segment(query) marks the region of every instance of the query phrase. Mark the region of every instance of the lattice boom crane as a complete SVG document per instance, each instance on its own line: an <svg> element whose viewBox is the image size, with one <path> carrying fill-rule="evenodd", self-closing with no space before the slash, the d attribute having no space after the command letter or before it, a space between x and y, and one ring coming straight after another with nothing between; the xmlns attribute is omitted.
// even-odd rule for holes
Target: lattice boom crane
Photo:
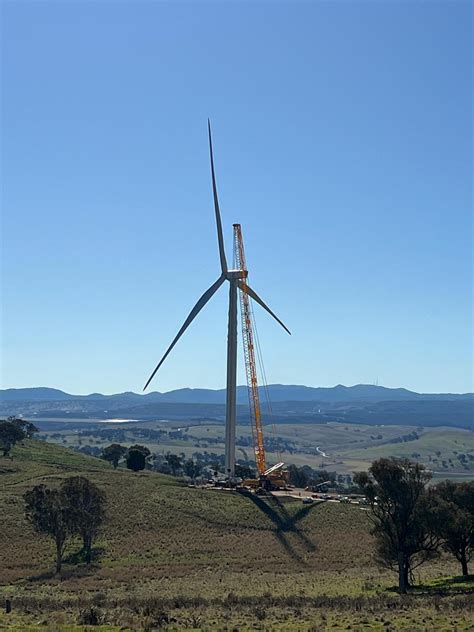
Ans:
<svg viewBox="0 0 474 632"><path fill-rule="evenodd" d="M255 353L255 340L252 319L252 314L249 295L245 290L248 283L248 274L241 228L240 224L234 224L234 266L243 272L242 284L243 288L239 288L239 295L245 368L249 399L250 414L256 465L258 473L258 480L248 480L247 484L257 487L262 487L266 489L276 489L285 487L288 479L287 472L282 470L284 463L280 462L268 468L266 462L260 404Z"/></svg>
<svg viewBox="0 0 474 632"><path fill-rule="evenodd" d="M258 386L253 333L250 302L249 296L245 291L239 290L239 294L245 367L249 398L249 402L256 466L260 477L266 473L266 463ZM242 233L240 224L234 224L234 246L235 268L245 271L242 284L246 286L248 277Z"/></svg>

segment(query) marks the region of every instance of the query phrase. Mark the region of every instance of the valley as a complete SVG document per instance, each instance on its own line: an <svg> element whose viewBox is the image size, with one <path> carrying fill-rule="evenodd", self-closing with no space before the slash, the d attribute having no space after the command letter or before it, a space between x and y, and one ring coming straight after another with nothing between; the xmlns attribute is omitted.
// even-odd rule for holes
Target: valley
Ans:
<svg viewBox="0 0 474 632"><path fill-rule="evenodd" d="M264 425L264 433L267 456L269 464L282 460L287 464L308 465L314 469L324 469L343 475L367 469L372 461L383 456L405 457L422 463L434 474L434 479L445 478L464 480L474 478L474 432L460 428L391 426L329 422L324 424L277 423ZM138 443L146 445L152 453L164 455L169 452L183 454L187 459L204 452L222 457L225 449L223 423L216 421L143 421L114 423L91 419L86 422L68 419L50 419L35 419L41 431L39 437L58 444L98 455L105 446L115 442L128 446ZM254 464L251 426L239 424L236 430L236 458L249 466Z"/></svg>

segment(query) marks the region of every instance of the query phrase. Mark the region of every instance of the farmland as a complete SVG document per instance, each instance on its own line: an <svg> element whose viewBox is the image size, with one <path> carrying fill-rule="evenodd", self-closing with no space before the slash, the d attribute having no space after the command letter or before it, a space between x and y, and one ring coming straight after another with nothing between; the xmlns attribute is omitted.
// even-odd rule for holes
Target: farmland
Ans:
<svg viewBox="0 0 474 632"><path fill-rule="evenodd" d="M323 424L267 424L264 429L268 459L270 463L281 460L301 466L306 464L316 469L325 469L344 475L367 468L374 459L384 456L406 457L420 462L433 472L434 480L448 478L458 480L474 478L474 434L472 430L450 427L379 426L330 422ZM77 421L39 420L41 427L45 428L40 437L69 447L78 448L89 446L101 448L116 440L125 445L144 443L155 454L182 453L188 458L197 452L205 451L219 455L224 454L224 426L218 422L167 422L159 421L116 423L101 423L98 419L79 426ZM236 432L237 440L236 457L252 462L253 454L250 425L239 425ZM162 436L151 438L147 437L146 431L162 432ZM113 432L120 433L114 438Z"/></svg>
<svg viewBox="0 0 474 632"><path fill-rule="evenodd" d="M93 606L98 610L105 629L223 629L322 630L326 629L417 630L469 630L474 624L469 604L470 583L456 581L457 564L445 556L421 568L416 595L399 596L392 590L395 579L391 573L378 569L373 558L373 544L366 511L360 506L323 503L303 505L296 500L276 498L262 499L227 491L188 488L181 480L151 472L134 474L122 468L114 470L103 461L55 445L29 440L13 449L13 460L0 458L0 503L7 508L0 520L0 583L2 596L12 598L13 613L0 615L0 628L25 630L37 624L43 629L71 630ZM107 493L107 520L96 546L94 563L90 568L76 562L77 541L70 544L61 578L52 575L53 543L33 533L23 516L22 494L40 481L53 486L71 474L84 474Z"/></svg>

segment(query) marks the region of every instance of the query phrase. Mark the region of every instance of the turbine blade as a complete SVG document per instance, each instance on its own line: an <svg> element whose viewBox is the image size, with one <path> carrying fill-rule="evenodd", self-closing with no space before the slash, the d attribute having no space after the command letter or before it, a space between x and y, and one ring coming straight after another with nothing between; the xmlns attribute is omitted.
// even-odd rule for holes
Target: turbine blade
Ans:
<svg viewBox="0 0 474 632"><path fill-rule="evenodd" d="M258 303L287 331L287 333L291 335L291 333L287 327L284 324L275 314L264 302L251 287L246 284L242 283L239 279L237 282L239 288L250 296L254 300Z"/></svg>
<svg viewBox="0 0 474 632"><path fill-rule="evenodd" d="M221 275L217 281L202 295L193 308L181 328L157 366L156 367L145 385L144 392L148 386L160 367L179 339L197 315L223 283L225 280L225 276Z"/></svg>
<svg viewBox="0 0 474 632"><path fill-rule="evenodd" d="M224 247L223 235L221 217L218 198L214 166L212 142L210 121L208 118L208 130L210 154L211 168L213 192L216 222L221 268L223 274L227 273L227 264Z"/></svg>

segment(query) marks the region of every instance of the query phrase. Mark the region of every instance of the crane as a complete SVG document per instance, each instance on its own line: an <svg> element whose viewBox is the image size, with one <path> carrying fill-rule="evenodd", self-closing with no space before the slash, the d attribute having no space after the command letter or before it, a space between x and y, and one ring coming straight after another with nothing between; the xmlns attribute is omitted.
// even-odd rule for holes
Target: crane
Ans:
<svg viewBox="0 0 474 632"><path fill-rule="evenodd" d="M258 474L258 480L248 480L247 483L253 487L267 489L286 487L286 475L282 470L284 463L280 462L268 468L266 461L258 384L255 351L254 335L252 321L252 315L249 295L245 290L239 289L239 297L245 369L248 389L250 415L256 466ZM234 268L243 271L241 282L243 286L247 286L248 275L241 226L240 224L234 224Z"/></svg>

